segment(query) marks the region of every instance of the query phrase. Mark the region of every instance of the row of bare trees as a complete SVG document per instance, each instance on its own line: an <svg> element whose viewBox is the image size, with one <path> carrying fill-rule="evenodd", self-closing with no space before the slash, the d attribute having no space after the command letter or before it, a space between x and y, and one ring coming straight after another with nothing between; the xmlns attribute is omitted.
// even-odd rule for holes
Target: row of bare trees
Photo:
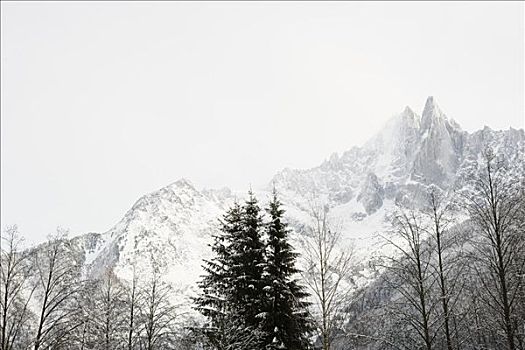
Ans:
<svg viewBox="0 0 525 350"><path fill-rule="evenodd" d="M388 244L394 248L394 254L386 259L384 279L386 285L393 293L389 316L398 318L399 322L414 333L406 332L403 327L397 328L402 335L405 348L422 348L429 350L433 348L454 349L454 339L457 339L456 328L451 325L457 325L456 313L464 282L465 261L461 259L462 247L458 244L450 227L453 221L449 215L451 208L437 188L431 188L428 194L428 206L425 210L399 209L392 217L393 234L387 238Z"/></svg>
<svg viewBox="0 0 525 350"><path fill-rule="evenodd" d="M46 349L111 350L125 349L130 350L181 349L180 334L176 334L177 309L171 298L171 287L161 279L159 270L155 268L140 284L136 275L128 282L120 281L109 268L97 278L87 278L83 264L83 257L74 246L74 241L67 239L66 233L61 231L49 238L47 242L33 249L23 249L22 240L15 225L5 230L2 235L0 282L0 313L0 350Z"/></svg>
<svg viewBox="0 0 525 350"><path fill-rule="evenodd" d="M523 169L513 166L489 150L485 154L482 162L475 162L466 176L468 186L453 196L445 195L438 187L430 187L426 193L425 206L399 208L392 217L392 232L384 237L393 251L376 264L382 268L382 276L370 289L375 291L359 295L359 313L363 318L354 320L361 333L375 340L376 348L389 349L492 349L525 350L525 187ZM367 348L374 342L361 342Z"/></svg>
<svg viewBox="0 0 525 350"><path fill-rule="evenodd" d="M492 153L487 153L485 162L480 176L474 177L472 192L464 194L467 201L467 210L470 215L475 234L472 240L473 254L473 269L480 287L485 292L479 293L479 298L488 309L495 322L494 327L502 337L499 346L512 350L525 348L525 314L523 309L525 288L524 284L525 268L525 180L521 171L513 172Z"/></svg>

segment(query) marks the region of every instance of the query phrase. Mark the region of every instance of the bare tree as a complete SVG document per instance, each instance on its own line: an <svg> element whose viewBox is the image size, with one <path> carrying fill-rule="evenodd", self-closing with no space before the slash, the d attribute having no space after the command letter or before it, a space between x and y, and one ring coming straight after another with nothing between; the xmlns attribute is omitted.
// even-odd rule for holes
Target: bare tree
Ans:
<svg viewBox="0 0 525 350"><path fill-rule="evenodd" d="M525 201L523 174L516 174L510 173L505 160L498 158L489 148L484 154L484 161L480 168L473 175L471 183L472 187L471 191L464 193L468 212L475 228L479 232L478 239L474 243L478 253L478 274L485 293L481 294L485 303L494 311L504 335L506 346L509 350L517 349L516 343L522 343L524 339L518 338L518 323L517 318L519 306L518 302L525 272L525 241L523 234L525 227L525 220L523 216L523 208Z"/></svg>
<svg viewBox="0 0 525 350"><path fill-rule="evenodd" d="M437 281L439 298L441 301L441 312L440 316L447 349L453 350L453 336L456 335L454 329L457 329L457 321L453 312L464 284L464 279L462 275L464 271L462 258L460 250L461 244L450 236L459 233L451 228L454 224L453 215L453 205L452 201L447 199L442 191L435 186L431 186L428 192L428 206L424 211L430 220L430 224L428 230L428 239L432 241L435 254L433 268ZM456 324L453 328L453 320Z"/></svg>
<svg viewBox="0 0 525 350"><path fill-rule="evenodd" d="M81 324L71 321L77 309L71 306L75 295L79 289L80 262L76 260L67 237L67 232L59 230L45 244L35 249L33 254L36 271L36 280L37 286L35 303L39 311L34 340L34 350L58 347L66 341L69 333Z"/></svg>
<svg viewBox="0 0 525 350"><path fill-rule="evenodd" d="M74 297L73 307L77 309L70 322L80 324L71 334L69 338L71 349L85 350L94 348L96 342L93 318L93 313L96 308L96 302L94 298L95 292L97 288L97 280L87 280L82 285L78 292Z"/></svg>
<svg viewBox="0 0 525 350"><path fill-rule="evenodd" d="M141 290L143 298L141 318L142 320L141 348L148 350L169 349L173 344L175 338L175 323L177 315L177 307L170 298L172 293L171 285L163 281L158 267L154 263L150 278Z"/></svg>
<svg viewBox="0 0 525 350"><path fill-rule="evenodd" d="M92 321L94 325L93 332L94 330L97 345L97 349L106 350L116 350L124 348L126 336L125 314L127 308L124 288L110 267L97 282L95 292L93 296L95 300L95 307L92 313Z"/></svg>
<svg viewBox="0 0 525 350"><path fill-rule="evenodd" d="M29 324L28 316L30 313L28 309L28 304L34 289L30 286L29 281L30 260L28 252L21 249L21 244L23 240L19 234L16 226L12 226L7 228L1 238L0 275L0 311L1 315L0 324L1 331L0 336L0 349L5 350L11 350L16 346L20 346L22 341L28 330Z"/></svg>
<svg viewBox="0 0 525 350"><path fill-rule="evenodd" d="M135 349L138 343L138 339L139 337L137 328L139 323L137 319L138 313L141 306L141 296L140 291L138 287L138 277L136 271L135 263L133 263L133 270L132 279L129 286L128 285L126 289L127 307L128 305L127 314L127 333L126 346L128 350L132 350Z"/></svg>
<svg viewBox="0 0 525 350"><path fill-rule="evenodd" d="M401 296L401 303L394 303L394 312L403 317L405 322L414 330L426 350L431 350L433 346L437 333L433 328L437 319L433 316L437 303L432 297L432 290L436 280L434 277L431 265L432 259L432 249L424 238L425 229L420 216L415 210L399 209L393 216L394 238L386 238L389 244L395 248L396 252L395 256L388 257L389 263L384 265L387 271L384 275L388 285Z"/></svg>
<svg viewBox="0 0 525 350"><path fill-rule="evenodd" d="M329 350L334 340L337 331L342 330L344 308L348 304L350 288L345 284L349 282L351 270L352 250L341 247L341 231L335 229L329 220L327 207L312 206L311 215L313 222L305 234L303 243L305 251L304 257L305 261L305 268L302 273L305 283L312 291L316 301L314 304L317 308L313 316L314 320L319 331L323 350Z"/></svg>

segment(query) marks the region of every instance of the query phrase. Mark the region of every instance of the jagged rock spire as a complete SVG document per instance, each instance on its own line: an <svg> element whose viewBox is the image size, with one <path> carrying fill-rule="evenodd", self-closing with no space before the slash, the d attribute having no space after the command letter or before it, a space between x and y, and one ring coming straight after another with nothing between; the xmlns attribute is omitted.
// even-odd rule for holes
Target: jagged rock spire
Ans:
<svg viewBox="0 0 525 350"><path fill-rule="evenodd" d="M442 119L446 119L446 117L437 104L436 100L433 96L429 96L426 101L424 109L422 114L421 125L421 129L423 132L429 129L433 124Z"/></svg>

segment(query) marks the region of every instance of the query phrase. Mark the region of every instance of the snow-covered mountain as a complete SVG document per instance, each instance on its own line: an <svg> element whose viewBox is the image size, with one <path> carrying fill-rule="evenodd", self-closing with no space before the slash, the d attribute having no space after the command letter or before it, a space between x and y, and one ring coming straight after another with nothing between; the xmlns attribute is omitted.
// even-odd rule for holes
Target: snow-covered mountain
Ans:
<svg viewBox="0 0 525 350"><path fill-rule="evenodd" d="M285 169L275 175L266 188L255 192L262 202L269 198L270 190L275 186L286 206L288 218L294 229L296 243L308 222L308 210L313 200L328 206L332 215L340 222L346 243L354 245L357 259L356 279L362 286L370 281L371 275L366 266L369 259L382 252L383 244L379 236L388 228L387 215L398 202L421 199L426 187L432 183L447 192L461 188L463 181L460 175L471 162L479 158L484 148L488 145L514 159L524 159L525 136L523 130L494 131L487 127L473 133L464 132L459 125L441 111L433 97L429 97L420 116L407 106L403 112L389 120L381 131L361 147L354 147L341 155L335 154L317 167L305 170ZM202 272L201 267L202 259L210 256L211 235L217 230L218 220L235 198L242 198L244 194L236 194L227 189L217 190L198 190L187 180L181 179L159 190L141 197L115 226L105 233L91 233L75 238L79 246L83 247L87 271L95 275L107 267L112 266L121 278L130 279L133 269L147 273L152 260L164 269L166 277L179 292L180 301L189 303L189 299L196 291L196 282Z"/></svg>

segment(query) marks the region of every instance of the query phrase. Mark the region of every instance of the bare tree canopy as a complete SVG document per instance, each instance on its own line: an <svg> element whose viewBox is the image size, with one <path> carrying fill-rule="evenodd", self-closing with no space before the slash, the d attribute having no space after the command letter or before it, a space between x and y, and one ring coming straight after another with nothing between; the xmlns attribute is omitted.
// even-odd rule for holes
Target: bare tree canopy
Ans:
<svg viewBox="0 0 525 350"><path fill-rule="evenodd" d="M313 314L320 336L323 350L329 350L338 332L343 331L344 317L344 309L348 305L351 292L349 286L351 274L353 250L349 247L341 247L342 240L341 233L330 220L327 207L321 206L312 206L311 213L312 224L304 234L303 240L305 269L302 273L305 283L311 290L315 300Z"/></svg>

